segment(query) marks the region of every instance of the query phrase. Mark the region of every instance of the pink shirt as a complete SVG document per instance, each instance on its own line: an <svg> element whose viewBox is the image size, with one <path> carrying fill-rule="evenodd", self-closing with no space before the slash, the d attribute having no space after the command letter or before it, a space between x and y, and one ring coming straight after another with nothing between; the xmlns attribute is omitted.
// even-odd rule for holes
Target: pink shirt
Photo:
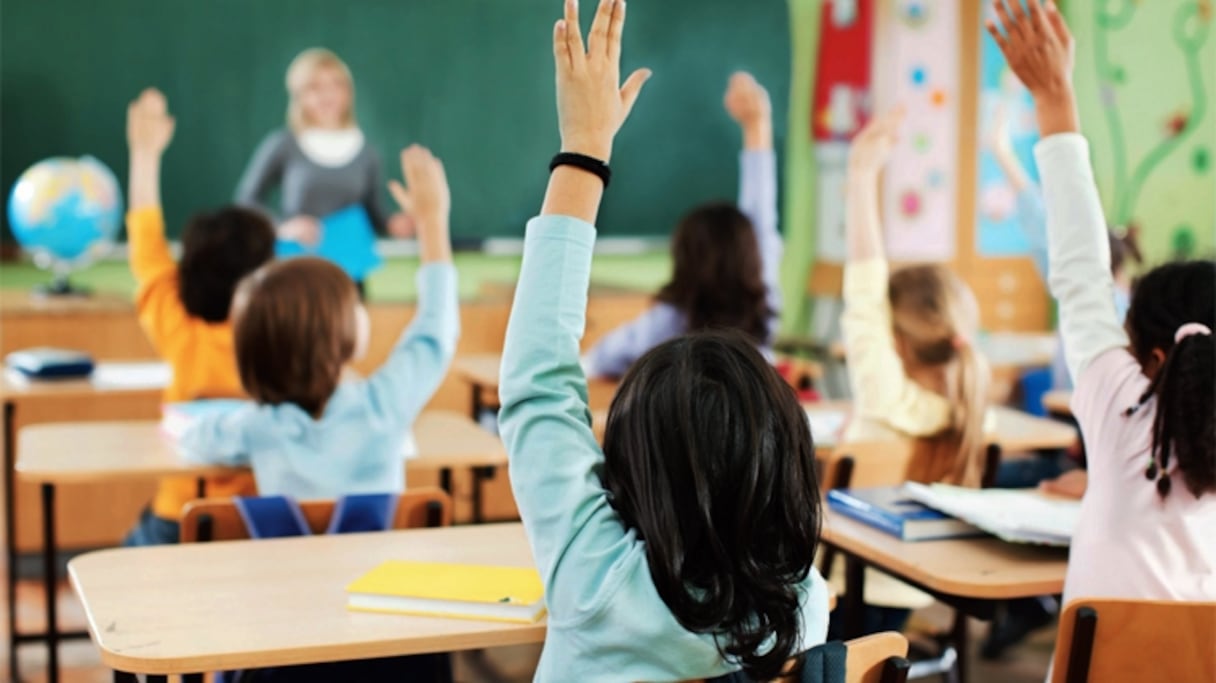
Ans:
<svg viewBox="0 0 1216 683"><path fill-rule="evenodd" d="M1128 418L1125 413L1147 389L1148 381L1127 349L1128 341L1115 312L1106 225L1090 166L1087 141L1079 134L1058 134L1042 140L1035 149L1046 201L1050 258L1050 287L1060 306L1060 320L1069 369L1076 383L1072 406L1088 449L1089 481L1072 545L1065 587L1065 601L1088 597L1202 601L1216 600L1216 495L1194 496L1175 473L1171 492L1163 501L1144 473L1150 462L1151 432L1156 406L1152 400Z"/></svg>

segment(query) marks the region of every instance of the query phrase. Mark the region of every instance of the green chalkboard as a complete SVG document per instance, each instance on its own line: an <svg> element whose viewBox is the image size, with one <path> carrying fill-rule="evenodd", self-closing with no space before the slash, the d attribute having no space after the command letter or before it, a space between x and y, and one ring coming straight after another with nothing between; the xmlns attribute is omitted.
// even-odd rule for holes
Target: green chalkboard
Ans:
<svg viewBox="0 0 1216 683"><path fill-rule="evenodd" d="M552 24L561 12L561 0L3 0L0 70L2 76L0 185L7 194L22 169L47 156L93 154L125 179L127 167L123 124L127 102L148 84L164 89L179 125L164 167L164 201L173 233L191 212L228 202L246 162L263 136L283 124L286 101L283 79L287 63L303 48L319 45L333 49L349 63L356 79L359 122L395 175L396 150L415 140L431 146L445 161L453 189L453 231L456 238L518 237L526 220L537 210L547 175L546 163L558 147L553 99ZM601 216L602 235L665 235L685 208L702 201L735 196L738 132L721 108L722 90L731 71L746 67L771 89L778 130L783 132L790 73L790 33L785 0L631 0L623 68L651 67L655 73L615 149L615 180ZM589 23L594 0L584 0L584 22Z"/></svg>

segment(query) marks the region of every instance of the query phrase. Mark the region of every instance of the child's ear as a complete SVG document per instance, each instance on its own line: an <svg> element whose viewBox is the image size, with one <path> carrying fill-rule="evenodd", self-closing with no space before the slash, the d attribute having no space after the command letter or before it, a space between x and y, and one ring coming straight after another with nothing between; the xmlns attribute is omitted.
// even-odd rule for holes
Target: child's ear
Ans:
<svg viewBox="0 0 1216 683"><path fill-rule="evenodd" d="M1153 348L1150 353L1143 368L1145 376L1151 380L1154 379L1166 360L1166 352L1159 348Z"/></svg>

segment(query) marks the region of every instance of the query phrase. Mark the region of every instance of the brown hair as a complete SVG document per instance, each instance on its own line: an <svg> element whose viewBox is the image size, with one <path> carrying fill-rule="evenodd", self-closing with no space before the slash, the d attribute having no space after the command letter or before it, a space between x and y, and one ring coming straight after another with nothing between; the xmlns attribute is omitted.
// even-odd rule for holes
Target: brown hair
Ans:
<svg viewBox="0 0 1216 683"><path fill-rule="evenodd" d="M353 357L357 345L359 296L353 281L336 265L318 258L298 258L268 264L247 277L239 286L233 305L234 342L241 381L248 394L260 403L274 405L294 403L315 418L319 418L327 402L337 387L345 364Z"/></svg>
<svg viewBox="0 0 1216 683"><path fill-rule="evenodd" d="M686 316L688 333L709 329L734 329L743 332L757 344L768 342L768 321L775 313L768 305L758 244L751 221L733 204L720 203L707 205L695 209L681 220L672 239L673 277L657 294L657 300L672 305Z"/></svg>
<svg viewBox="0 0 1216 683"><path fill-rule="evenodd" d="M921 366L938 369L943 373L944 395L952 407L951 425L942 433L917 440L910 477L921 480L940 481L969 486L980 486L984 456L983 423L987 408L990 373L985 359L974 348L970 338L978 328L978 312L972 293L957 275L943 266L925 265L901 269L890 276L888 293L895 335L905 344L912 359Z"/></svg>

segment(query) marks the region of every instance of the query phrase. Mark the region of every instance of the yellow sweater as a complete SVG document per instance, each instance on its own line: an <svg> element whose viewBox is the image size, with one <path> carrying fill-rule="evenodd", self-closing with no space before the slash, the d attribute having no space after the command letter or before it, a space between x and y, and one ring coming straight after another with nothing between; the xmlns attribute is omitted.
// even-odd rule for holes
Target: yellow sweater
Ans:
<svg viewBox="0 0 1216 683"><path fill-rule="evenodd" d="M236 365L231 325L227 323L210 323L189 314L180 300L177 265L172 258L166 238L163 214L159 206L134 208L127 216L127 223L131 268L137 283L136 305L140 323L159 355L167 361L173 370L173 378L164 395L166 402L186 401L206 398L228 398L244 396ZM151 508L156 516L176 521L180 518L183 505L197 497L197 479L190 477L166 477L161 480ZM240 474L206 478L206 495L211 498L253 494L255 490L252 475Z"/></svg>

